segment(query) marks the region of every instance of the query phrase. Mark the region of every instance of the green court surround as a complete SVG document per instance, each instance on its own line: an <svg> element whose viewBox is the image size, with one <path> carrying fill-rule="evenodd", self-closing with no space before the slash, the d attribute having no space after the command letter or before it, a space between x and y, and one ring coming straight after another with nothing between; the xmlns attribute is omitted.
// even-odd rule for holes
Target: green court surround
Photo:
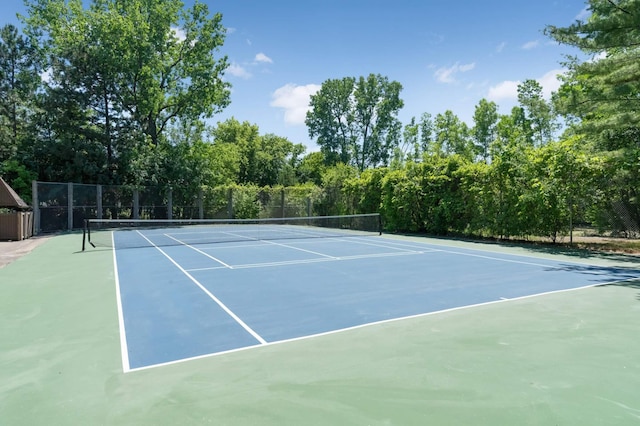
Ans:
<svg viewBox="0 0 640 426"><path fill-rule="evenodd" d="M640 284L633 282L538 296L414 318L334 334L238 352L124 374L122 370L112 255L110 250L79 251L80 236L71 234L51 238L32 252L0 269L0 423L10 425L173 425L177 424L258 425L458 425L631 425L640 424ZM640 266L633 257L617 256L612 260L583 254L570 260L603 265ZM428 240L435 243L483 247L492 250L533 254L529 249L436 240Z"/></svg>

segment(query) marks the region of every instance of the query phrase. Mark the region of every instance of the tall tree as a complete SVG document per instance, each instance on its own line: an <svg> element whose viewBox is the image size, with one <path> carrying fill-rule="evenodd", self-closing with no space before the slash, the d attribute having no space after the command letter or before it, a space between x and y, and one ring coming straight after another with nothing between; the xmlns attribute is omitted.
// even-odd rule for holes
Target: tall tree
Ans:
<svg viewBox="0 0 640 426"><path fill-rule="evenodd" d="M0 162L10 159L16 154L19 145L27 136L30 121L34 111L36 96L36 91L40 83L39 70L39 59L37 47L19 33L16 27L10 24L0 28L0 92L3 96L0 96Z"/></svg>
<svg viewBox="0 0 640 426"><path fill-rule="evenodd" d="M496 138L490 147L490 154L492 158L498 155L509 146L516 146L523 147L532 145L531 127L525 115L524 108L516 106L511 109L511 114L507 115L500 115L496 127Z"/></svg>
<svg viewBox="0 0 640 426"><path fill-rule="evenodd" d="M425 112L421 116L419 124L420 128L420 141L421 149L422 153L430 152L432 145L434 141L434 126L433 119L431 114Z"/></svg>
<svg viewBox="0 0 640 426"><path fill-rule="evenodd" d="M234 118L221 123L213 130L214 146L233 146L238 156L239 166L236 182L243 184L255 184L261 186L269 186L285 182L289 179L293 179L293 165L297 163L297 158L304 153L304 147L299 144L294 144L287 139L273 134L260 135L258 126L245 121L241 123Z"/></svg>
<svg viewBox="0 0 640 426"><path fill-rule="evenodd" d="M531 126L533 141L536 146L540 146L552 140L554 133L559 128L551 103L544 99L542 92L542 87L536 80L528 79L518 85L518 100L525 112L528 120Z"/></svg>
<svg viewBox="0 0 640 426"><path fill-rule="evenodd" d="M608 158L612 167L605 167L607 201L601 204L602 210L598 216L611 218L614 222L622 223L628 232L636 233L640 222L640 160L640 67L640 5L638 0L589 0L588 5L589 16L566 27L548 26L545 31L547 35L561 43L579 48L589 59L581 62L578 58L569 58L568 71L554 103L563 114L573 119L572 132L583 136Z"/></svg>
<svg viewBox="0 0 640 426"><path fill-rule="evenodd" d="M496 136L496 128L498 121L497 103L483 99L475 107L473 119L474 125L472 132L474 143L475 153L486 162L490 157L490 147Z"/></svg>
<svg viewBox="0 0 640 426"><path fill-rule="evenodd" d="M435 154L447 156L454 154L460 154L463 158L471 160L473 156L472 151L472 145L469 136L469 130L467 124L461 121L452 111L448 110L443 114L437 114L435 121Z"/></svg>
<svg viewBox="0 0 640 426"><path fill-rule="evenodd" d="M566 27L546 26L545 33L558 42L579 48L592 59L584 62L572 56L567 64L569 71L560 90L557 103L563 113L583 120L582 125L583 130L595 135L614 128L620 129L640 126L640 119L638 98L640 92L640 6L637 0L589 0L587 8L591 15L585 20L579 20Z"/></svg>
<svg viewBox="0 0 640 426"><path fill-rule="evenodd" d="M318 92L311 96L311 109L307 114L305 122L308 127L310 137L316 139L329 164L343 163L355 165L361 171L369 167L387 163L394 148L399 142L400 125L396 115L403 105L403 101L399 97L402 86L398 83L380 75L370 74L367 78L361 77L357 80L351 77L325 81Z"/></svg>
<svg viewBox="0 0 640 426"><path fill-rule="evenodd" d="M66 89L66 99L70 102L78 96L79 108L88 111L105 151L107 167L115 173L121 173L124 158L146 137L156 147L172 122L183 120L190 121L208 118L229 104L229 84L221 80L228 63L225 56L217 57L217 51L224 41L224 30L219 13L210 17L206 6L197 2L189 9L185 9L183 1L163 0L93 0L88 9L84 9L82 0L26 0L29 15L26 20L29 33L39 38L49 54L52 79L49 86L55 90ZM133 136L134 147L127 145Z"/></svg>
<svg viewBox="0 0 640 426"><path fill-rule="evenodd" d="M402 158L400 160L416 161L420 156L419 131L420 127L418 123L416 123L415 117L412 117L409 123L404 126L402 141L402 145L399 149Z"/></svg>

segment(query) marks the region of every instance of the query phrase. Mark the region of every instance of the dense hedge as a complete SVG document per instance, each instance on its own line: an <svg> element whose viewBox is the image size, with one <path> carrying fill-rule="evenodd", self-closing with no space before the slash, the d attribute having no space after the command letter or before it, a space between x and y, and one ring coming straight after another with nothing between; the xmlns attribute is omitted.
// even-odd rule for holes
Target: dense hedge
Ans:
<svg viewBox="0 0 640 426"><path fill-rule="evenodd" d="M622 164L628 156L586 154L584 150L577 149L580 140L576 138L537 147L507 146L502 148L491 163L472 162L459 156L425 156L421 163L410 163L399 169L382 168L367 170L356 177L345 169L335 169L332 176L324 180L320 214L366 213L380 211L387 232L421 232L440 235L459 234L503 238L540 236L555 241L577 225L598 227L614 232L630 228L621 222L627 221L637 226L640 216L636 195L639 177L628 172L634 167ZM630 189L624 193L613 193L610 189L612 179L625 180L625 187ZM618 214L622 205L624 215Z"/></svg>

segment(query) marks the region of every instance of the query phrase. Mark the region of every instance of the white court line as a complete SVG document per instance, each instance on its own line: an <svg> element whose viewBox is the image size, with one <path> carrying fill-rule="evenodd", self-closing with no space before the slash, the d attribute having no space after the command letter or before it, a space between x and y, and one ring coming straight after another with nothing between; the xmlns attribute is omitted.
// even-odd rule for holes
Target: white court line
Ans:
<svg viewBox="0 0 640 426"><path fill-rule="evenodd" d="M293 246L285 244L279 243L277 243L273 241L266 240L264 241L268 244L279 246L296 250L308 253L317 255L331 259L338 259L338 257L333 256L318 252L300 248Z"/></svg>
<svg viewBox="0 0 640 426"><path fill-rule="evenodd" d="M497 300L435 311L377 321L320 333L282 340L269 342L261 345L255 345L224 351L196 356L132 369L131 371L139 371L183 363L195 360L215 357L238 352L251 350L257 348L277 345L317 338L364 328L402 321L444 314L452 312L503 303L508 303L543 296L574 291L582 290L590 288L637 280L638 278L623 280L619 280L597 284L593 284L575 288L557 290L506 299L501 298Z"/></svg>
<svg viewBox="0 0 640 426"><path fill-rule="evenodd" d="M313 251L300 248L280 243L277 243L273 241L265 240L261 240L270 245L275 245L292 249L312 254L333 259L338 259L334 256L332 256L318 252ZM240 237L244 237L241 235L239 235L232 232L225 232L226 234L235 236Z"/></svg>
<svg viewBox="0 0 640 426"><path fill-rule="evenodd" d="M201 254L219 263L225 267L231 269L233 269L233 267L211 255L191 245L181 241L167 234L163 234L166 236L187 247L192 249Z"/></svg>
<svg viewBox="0 0 640 426"><path fill-rule="evenodd" d="M269 262L249 264L244 264L234 265L232 269L236 270L241 269L280 266L302 264L309 264L323 262L329 262L353 260L371 258L392 257L422 254L425 252L406 252L383 253L347 256L328 258L323 258L305 259L285 261ZM226 269L221 267L211 267L207 268L196 268L187 270L190 272L203 271L221 269Z"/></svg>
<svg viewBox="0 0 640 426"><path fill-rule="evenodd" d="M251 328L230 309L225 304L206 288L188 272L165 252L151 241L138 230L135 230L154 247L159 251L204 292L243 328L257 340L262 344L266 344L268 342Z"/></svg>
<svg viewBox="0 0 640 426"><path fill-rule="evenodd" d="M334 238L329 238L330 240L343 242L352 244L369 245L367 246L381 247L389 249L400 250L415 253L423 253L439 251L440 250L428 248L419 250L419 251L396 247L387 244L375 243L371 243L370 239L364 240L359 237L355 238L344 238L336 237Z"/></svg>
<svg viewBox="0 0 640 426"><path fill-rule="evenodd" d="M560 263L565 264L569 264L581 266L603 266L587 262L582 262L566 259L559 260L541 256L535 256L530 254L512 253L504 253L499 251L481 248L469 247L463 247L462 249L476 252L491 253L497 255L509 256L530 259L538 259L548 261L556 264ZM383 237L389 244L413 248L429 246L446 247L444 248L436 248L430 249L436 252L441 252L466 256L480 256L446 249L452 246L441 243L415 241L411 242L403 243ZM522 262L522 263L537 266L541 266L556 269L563 269L563 267L543 264ZM495 257L483 256L489 259L510 262L519 262L517 261Z"/></svg>
<svg viewBox="0 0 640 426"><path fill-rule="evenodd" d="M264 242L257 241L255 244L233 244L225 245L229 243L215 243L205 244L202 246L202 250L219 250L232 249L243 248L260 247L264 247L268 245Z"/></svg>
<svg viewBox="0 0 640 426"><path fill-rule="evenodd" d="M511 263L523 264L532 266L536 266L555 269L563 269L563 267L539 263L521 261L486 255L467 253L451 250L443 249L429 248L430 252L439 252L464 256L481 258L485 259ZM416 248L422 245L429 245L429 243L397 243L389 241L389 244L404 247ZM533 259L535 258L531 256L518 254L505 254L505 256L515 256ZM471 248L466 248L467 250L491 253L496 253L486 250ZM582 263L567 261L563 263L572 263L582 265L586 265ZM557 263L560 261L548 259L550 262Z"/></svg>
<svg viewBox="0 0 640 426"><path fill-rule="evenodd" d="M126 332L124 322L124 317L122 305L119 275L117 263L116 250L114 240L114 233L112 232L111 234L115 280L118 317L120 337L121 354L123 369L125 373L130 371L130 363L128 353L128 348L126 336Z"/></svg>

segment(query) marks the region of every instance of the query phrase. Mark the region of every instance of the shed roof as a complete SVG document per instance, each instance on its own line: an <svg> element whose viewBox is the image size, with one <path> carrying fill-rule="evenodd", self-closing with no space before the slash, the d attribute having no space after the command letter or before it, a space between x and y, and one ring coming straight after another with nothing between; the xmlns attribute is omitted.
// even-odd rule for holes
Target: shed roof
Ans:
<svg viewBox="0 0 640 426"><path fill-rule="evenodd" d="M23 210L29 209L31 207L25 202L24 202L20 196L0 177L0 208L9 208Z"/></svg>

